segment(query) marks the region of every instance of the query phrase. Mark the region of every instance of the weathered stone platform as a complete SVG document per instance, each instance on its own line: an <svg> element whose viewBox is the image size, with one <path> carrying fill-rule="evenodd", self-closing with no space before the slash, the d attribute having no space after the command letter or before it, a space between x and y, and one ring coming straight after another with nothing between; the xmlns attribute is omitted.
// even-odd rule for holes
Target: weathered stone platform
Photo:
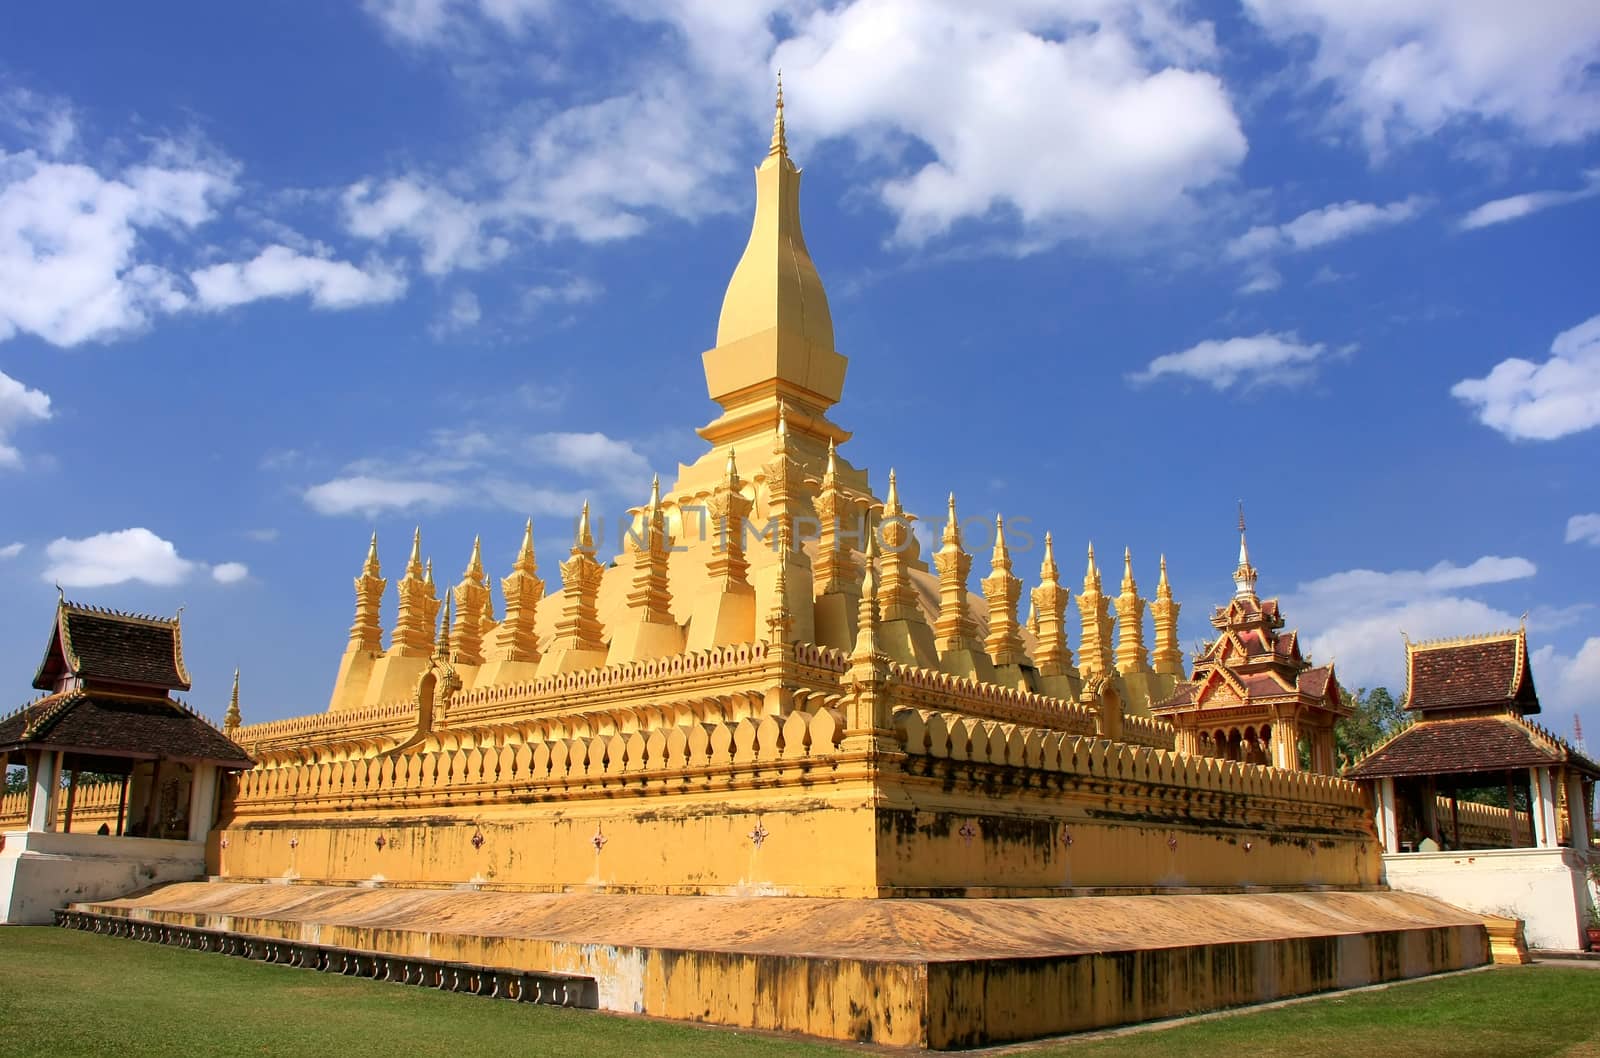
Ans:
<svg viewBox="0 0 1600 1058"><path fill-rule="evenodd" d="M1482 919L1420 895L1385 891L1123 896L1024 899L880 900L549 894L199 882L174 884L126 899L74 905L92 912L361 950L594 977L601 1009L896 1045L953 1048L1078 1031L1482 965L1490 956Z"/></svg>

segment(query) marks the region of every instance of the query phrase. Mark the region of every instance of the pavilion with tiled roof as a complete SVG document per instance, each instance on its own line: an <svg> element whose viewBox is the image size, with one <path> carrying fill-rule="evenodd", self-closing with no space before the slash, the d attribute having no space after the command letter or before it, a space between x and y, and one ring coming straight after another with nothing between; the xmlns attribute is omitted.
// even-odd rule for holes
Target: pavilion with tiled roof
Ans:
<svg viewBox="0 0 1600 1058"><path fill-rule="evenodd" d="M1540 712L1530 661L1525 627L1513 631L1407 644L1407 711L1414 719L1350 767L1345 776L1372 784L1379 811L1379 829L1390 852L1431 838L1436 844L1460 849L1473 843L1462 838L1454 790L1504 785L1513 808L1526 790L1533 832L1518 833L1518 812L1508 814L1507 845L1588 847L1594 780L1600 777L1600 765L1527 718ZM1449 818L1440 818L1437 790L1451 792Z"/></svg>
<svg viewBox="0 0 1600 1058"><path fill-rule="evenodd" d="M180 619L131 614L71 603L63 598L58 603L46 650L32 684L45 694L0 720L0 766L25 761L30 773L29 830L71 832L78 773L122 776L122 792L110 833L198 839L209 829L218 770L250 768L250 757L212 724L171 695L192 685L183 662Z"/></svg>
<svg viewBox="0 0 1600 1058"><path fill-rule="evenodd" d="M1191 680L1179 682L1170 696L1152 706L1152 713L1177 727L1179 750L1297 770L1308 764L1312 772L1334 774L1334 724L1347 713L1332 665L1316 666L1301 651L1297 631L1281 631L1284 623L1277 599L1261 600L1256 593L1257 572L1250 562L1241 511L1239 563L1234 575L1235 595L1226 606L1215 608L1211 621L1219 634L1196 657Z"/></svg>

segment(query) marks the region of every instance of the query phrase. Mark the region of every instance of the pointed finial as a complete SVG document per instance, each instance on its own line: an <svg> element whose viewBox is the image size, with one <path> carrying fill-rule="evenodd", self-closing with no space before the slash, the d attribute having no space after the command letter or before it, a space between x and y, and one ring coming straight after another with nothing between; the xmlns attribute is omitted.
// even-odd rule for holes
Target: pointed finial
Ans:
<svg viewBox="0 0 1600 1058"><path fill-rule="evenodd" d="M363 569L363 573L375 576L379 575L380 569L377 549L378 545L376 530L371 535L369 547Z"/></svg>
<svg viewBox="0 0 1600 1058"><path fill-rule="evenodd" d="M532 522L530 517L526 521L525 534L514 567L518 571L529 573L534 571L536 563L532 533Z"/></svg>
<svg viewBox="0 0 1600 1058"><path fill-rule="evenodd" d="M413 544L406 568L407 576L414 576L422 572L420 545L420 527L414 529Z"/></svg>
<svg viewBox="0 0 1600 1058"><path fill-rule="evenodd" d="M885 514L898 514L900 510L900 505L898 496L896 471L891 467L888 478L888 489L885 501Z"/></svg>
<svg viewBox="0 0 1600 1058"><path fill-rule="evenodd" d="M1085 577L1085 585L1099 587L1099 573L1096 563L1093 541L1089 542L1087 556L1087 565Z"/></svg>
<svg viewBox="0 0 1600 1058"><path fill-rule="evenodd" d="M1238 501L1238 529L1242 535L1246 530L1246 522L1242 499Z"/></svg>
<svg viewBox="0 0 1600 1058"><path fill-rule="evenodd" d="M786 438L788 433L786 410L786 406L780 403L776 432L780 441Z"/></svg>
<svg viewBox="0 0 1600 1058"><path fill-rule="evenodd" d="M731 489L738 481L738 476L736 464L736 453L734 448L730 447L725 467L725 479Z"/></svg>
<svg viewBox="0 0 1600 1058"><path fill-rule="evenodd" d="M1124 564L1124 572L1122 584L1125 590L1129 590L1133 589L1135 583L1131 563L1131 548L1125 547Z"/></svg>
<svg viewBox="0 0 1600 1058"><path fill-rule="evenodd" d="M958 547L961 542L954 492L951 492L948 497L948 511L947 522L943 531L942 542L947 546Z"/></svg>
<svg viewBox="0 0 1600 1058"><path fill-rule="evenodd" d="M233 729L240 726L242 719L239 703L239 691L240 669L236 667L233 678L230 702L225 713L224 722L225 729Z"/></svg>
<svg viewBox="0 0 1600 1058"><path fill-rule="evenodd" d="M1165 590L1170 590L1170 586L1168 580L1167 565L1164 553L1160 556L1160 575L1158 585L1158 589Z"/></svg>
<svg viewBox="0 0 1600 1058"><path fill-rule="evenodd" d="M660 489L659 474L654 474L652 480L652 487L650 503L650 509L653 513L659 510L660 506Z"/></svg>
<svg viewBox="0 0 1600 1058"><path fill-rule="evenodd" d="M1042 582L1051 582L1057 580L1059 572L1053 551L1053 535L1048 530L1045 535L1044 555L1041 565L1040 577Z"/></svg>
<svg viewBox="0 0 1600 1058"><path fill-rule="evenodd" d="M784 116L784 106L781 70L777 74L777 85L775 111L772 139L769 148L769 156L787 157L787 146Z"/></svg>
<svg viewBox="0 0 1600 1058"><path fill-rule="evenodd" d="M590 502L586 499L583 504L576 536L576 546L578 550L591 551L595 550L595 542L592 534L590 522Z"/></svg>
<svg viewBox="0 0 1600 1058"><path fill-rule="evenodd" d="M450 628L452 621L452 596L447 592L436 643L436 657L447 658L450 652Z"/></svg>
<svg viewBox="0 0 1600 1058"><path fill-rule="evenodd" d="M827 461L825 471L825 477L830 480L837 474L836 451L835 441L830 437L827 455Z"/></svg>
<svg viewBox="0 0 1600 1058"><path fill-rule="evenodd" d="M468 566L465 571L465 577L479 580L483 578L484 572L481 560L481 546L480 537L475 535L473 546Z"/></svg>
<svg viewBox="0 0 1600 1058"><path fill-rule="evenodd" d="M425 584L432 585L434 581L432 560L431 556L426 560L425 567L425 574L423 579Z"/></svg>
<svg viewBox="0 0 1600 1058"><path fill-rule="evenodd" d="M992 560L992 565L997 566L1003 565L1008 568L1010 562L1008 545L1005 536L1003 517L997 513L996 518L995 539Z"/></svg>

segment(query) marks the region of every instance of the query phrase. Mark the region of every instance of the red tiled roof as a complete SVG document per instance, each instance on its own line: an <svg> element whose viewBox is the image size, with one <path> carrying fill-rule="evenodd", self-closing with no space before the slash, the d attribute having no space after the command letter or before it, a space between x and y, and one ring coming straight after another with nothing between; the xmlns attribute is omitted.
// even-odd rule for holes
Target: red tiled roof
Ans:
<svg viewBox="0 0 1600 1058"><path fill-rule="evenodd" d="M1495 635L1408 646L1408 695L1406 709L1413 711L1445 710L1506 705L1526 714L1539 712L1527 656L1525 632L1519 631Z"/></svg>
<svg viewBox="0 0 1600 1058"><path fill-rule="evenodd" d="M1433 775L1470 772L1491 772L1568 763L1590 774L1600 774L1600 767L1566 745L1515 716L1508 714L1497 716L1478 716L1420 721L1402 730L1346 771L1346 778L1368 779L1385 777Z"/></svg>
<svg viewBox="0 0 1600 1058"><path fill-rule="evenodd" d="M252 765L247 753L185 705L169 698L138 698L90 694L80 689L43 697L0 720L0 750L8 751L28 746L49 747L108 756L125 756L144 759L159 757L200 760L245 769Z"/></svg>
<svg viewBox="0 0 1600 1058"><path fill-rule="evenodd" d="M70 674L88 682L116 683L165 691L190 689L191 684L182 659L180 621L90 608L63 601L57 606L56 619L44 659L38 669L32 686L43 691L52 689L61 675Z"/></svg>

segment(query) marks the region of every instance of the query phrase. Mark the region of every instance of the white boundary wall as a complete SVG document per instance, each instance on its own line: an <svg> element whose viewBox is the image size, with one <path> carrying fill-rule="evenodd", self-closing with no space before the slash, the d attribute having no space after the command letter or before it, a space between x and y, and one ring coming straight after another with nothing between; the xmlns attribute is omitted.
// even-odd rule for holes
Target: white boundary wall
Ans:
<svg viewBox="0 0 1600 1058"><path fill-rule="evenodd" d="M1584 947L1584 930L1591 898L1583 857L1572 849L1561 847L1387 854L1383 858L1386 880L1391 888L1425 894L1472 912L1524 919L1528 946L1554 950L1578 950Z"/></svg>
<svg viewBox="0 0 1600 1058"><path fill-rule="evenodd" d="M205 842L30 831L11 831L4 833L4 848L0 850L0 924L50 924L53 910L73 902L116 898L161 883L199 879L205 872Z"/></svg>

